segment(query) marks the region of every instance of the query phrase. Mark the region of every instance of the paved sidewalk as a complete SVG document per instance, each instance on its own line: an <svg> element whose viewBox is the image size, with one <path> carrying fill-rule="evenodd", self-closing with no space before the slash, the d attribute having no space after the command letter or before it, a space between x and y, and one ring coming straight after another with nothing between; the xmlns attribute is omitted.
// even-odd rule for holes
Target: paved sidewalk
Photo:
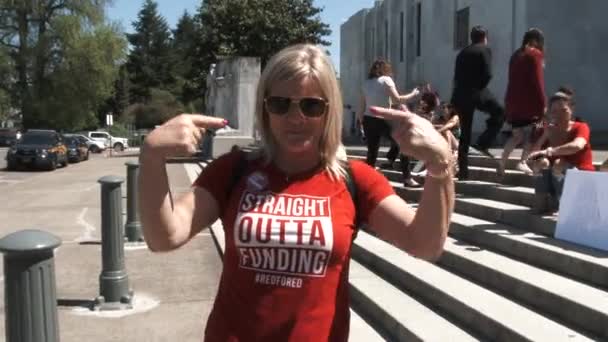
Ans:
<svg viewBox="0 0 608 342"><path fill-rule="evenodd" d="M31 228L43 229L59 236L64 242L56 252L57 293L59 304L59 328L62 342L151 341L198 341L202 339L205 323L213 303L221 271L221 262L209 231L204 231L179 250L169 253L156 254L149 252L145 246L135 246L127 248L125 255L130 284L135 293L136 309L129 312L93 313L84 307L99 294L99 275L101 271L100 221L100 188L96 180L105 175L116 175L125 176L126 170L124 163L134 157L112 158L97 156L89 161L69 166L51 173L43 172L37 174L24 183L0 186L0 203L4 203L0 211L0 236L22 229ZM188 190L189 182L183 165L167 165L173 194ZM0 340L4 340L4 304L2 300L0 311ZM0 296L4 299L4 289L1 285Z"/></svg>

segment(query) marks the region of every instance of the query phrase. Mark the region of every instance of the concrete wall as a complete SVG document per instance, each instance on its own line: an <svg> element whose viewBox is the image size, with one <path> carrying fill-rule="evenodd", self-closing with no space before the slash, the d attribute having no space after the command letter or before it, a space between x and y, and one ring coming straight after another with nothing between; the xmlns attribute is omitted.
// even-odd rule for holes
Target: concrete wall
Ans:
<svg viewBox="0 0 608 342"><path fill-rule="evenodd" d="M354 134L354 117L359 105L360 90L360 86L363 82L367 65L366 47L365 30L365 21L368 10L362 10L349 18L341 27L341 39L350 43L340 45L340 53L341 57L340 62L340 81L344 103L344 111L343 134L345 137Z"/></svg>
<svg viewBox="0 0 608 342"><path fill-rule="evenodd" d="M571 85L576 92L577 102L576 114L580 116L590 124L592 132L592 141L608 145L608 116L604 107L603 97L608 91L608 49L604 45L608 40L608 27L606 16L608 12L608 1L584 0L571 1L565 0L551 0L550 5L542 1L527 1L527 20L529 25L537 27L543 30L546 36L546 89L549 96L559 85L566 84Z"/></svg>
<svg viewBox="0 0 608 342"><path fill-rule="evenodd" d="M423 0L422 5L422 52L420 57L416 57L415 64L420 72L413 81L427 81L439 92L442 100L450 100L455 58L459 51L455 49L455 11L469 7L470 27L477 25L484 25L489 30L489 45L493 53L493 72L494 76L490 84L490 88L501 102L504 97L507 82L508 62L513 49L512 43L513 1L497 0L455 0L451 1L441 0ZM474 130L478 131L482 129L485 119L485 115L475 115Z"/></svg>
<svg viewBox="0 0 608 342"><path fill-rule="evenodd" d="M236 134L247 136L253 136L254 128L254 116L256 91L261 73L261 63L259 58L249 57L231 57L220 60L216 67L214 85L213 111L212 115L228 119L230 127L237 130Z"/></svg>
<svg viewBox="0 0 608 342"><path fill-rule="evenodd" d="M604 80L608 75L607 66L603 62L608 60L608 49L603 48L602 42L608 41L608 25L604 24L604 13L608 13L608 1L586 0L575 1L563 0L386 0L377 2L369 11L358 12L342 26L341 51L347 52L356 50L355 45L364 46L364 63L356 61L360 56L341 55L341 79L346 103L355 103L354 95L358 90L367 68L376 57L386 57L393 64L396 84L401 93L422 82L430 82L445 101L450 99L455 58L458 52L454 47L455 14L457 10L468 7L470 11L470 26L483 25L489 29L489 45L493 52L493 78L490 87L499 100L503 101L507 83L508 63L512 52L520 46L524 32L530 27L539 27L546 33L547 57L545 75L548 96L561 84L571 84L577 93L579 113L591 124L594 132L608 131L608 122L601 110L600 96L608 90ZM421 55L416 57L416 39L417 35L416 8L418 3L422 3L421 40ZM406 20L404 27L405 61L400 61L400 15L402 11ZM484 115L477 115L473 130L479 132L483 127ZM384 22L388 22L389 32L388 36L389 42L388 54L385 54ZM594 135L593 141L601 140L599 133Z"/></svg>

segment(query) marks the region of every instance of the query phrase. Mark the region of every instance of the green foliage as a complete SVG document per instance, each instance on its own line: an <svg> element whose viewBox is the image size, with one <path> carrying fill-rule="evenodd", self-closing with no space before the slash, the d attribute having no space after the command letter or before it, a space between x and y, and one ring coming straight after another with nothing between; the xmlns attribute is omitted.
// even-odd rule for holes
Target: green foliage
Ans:
<svg viewBox="0 0 608 342"><path fill-rule="evenodd" d="M146 102L151 95L150 88L166 89L172 87L175 81L172 59L171 42L171 33L165 19L158 13L156 1L146 0L138 15L138 19L134 24L135 33L126 35L131 47L126 66L129 73L131 85L130 91L133 102Z"/></svg>
<svg viewBox="0 0 608 342"><path fill-rule="evenodd" d="M122 33L113 25L106 23L104 15L104 7L110 2L106 0L54 0L20 1L0 0L0 44L10 58L9 63L0 65L0 75L6 82L0 86L9 92L12 103L22 111L24 127L53 128L64 131L75 130L96 125L96 111L110 94L117 71L117 64L125 55L126 45ZM0 63L2 59L0 51Z"/></svg>
<svg viewBox="0 0 608 342"><path fill-rule="evenodd" d="M123 57L125 46L124 40L120 38L120 34L114 26L99 26L88 32L79 31L79 34L65 35L63 39L64 48L64 62L50 75L49 82L52 93L42 101L39 111L46 120L47 125L75 130L93 125L97 122L96 109L112 94L113 85L118 73L115 62Z"/></svg>
<svg viewBox="0 0 608 342"><path fill-rule="evenodd" d="M188 104L201 98L202 94L199 93L198 86L195 81L197 76L197 70L194 66L194 61L197 49L197 41L200 30L200 26L195 19L186 11L180 18L177 23L176 28L173 32L172 53L173 51L173 61L176 83L172 91L182 103Z"/></svg>
<svg viewBox="0 0 608 342"><path fill-rule="evenodd" d="M331 34L329 26L321 21L320 16L322 9L315 7L312 0L204 0L195 18L200 26L200 34L198 34L196 56L194 64L193 82L199 86L198 94L204 94L206 89L205 79L208 73L210 64L217 62L219 56L256 56L261 58L263 66L269 58L280 50L290 45L298 43L308 43L326 45L331 44L322 38Z"/></svg>
<svg viewBox="0 0 608 342"><path fill-rule="evenodd" d="M306 42L314 44L329 45L323 38L331 33L329 26L321 21L319 16L322 10L313 5L313 0L287 0L283 1L267 0L204 0L198 15L202 27L201 42L200 46L206 48L199 51L217 56L258 56L262 58L263 63L280 50L289 45Z"/></svg>
<svg viewBox="0 0 608 342"><path fill-rule="evenodd" d="M148 102L144 103L136 103L127 108L125 112L125 119L134 123L137 128L152 128L163 123L178 114L184 111L183 105L177 100L173 94L165 90L155 89L151 89Z"/></svg>
<svg viewBox="0 0 608 342"><path fill-rule="evenodd" d="M109 127L108 132L108 133L114 137L129 137L129 131L125 125L121 123L114 123L113 125Z"/></svg>

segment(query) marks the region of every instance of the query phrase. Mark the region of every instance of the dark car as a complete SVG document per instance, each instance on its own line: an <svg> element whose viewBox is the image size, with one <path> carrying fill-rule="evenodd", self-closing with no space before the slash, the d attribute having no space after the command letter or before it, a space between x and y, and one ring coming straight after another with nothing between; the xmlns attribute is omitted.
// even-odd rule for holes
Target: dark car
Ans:
<svg viewBox="0 0 608 342"><path fill-rule="evenodd" d="M53 170L59 165L67 166L68 162L67 146L63 143L62 136L55 131L51 130L29 130L9 149L6 157L7 165L7 169L12 170L16 169L21 166L30 166L36 168L43 168L49 170Z"/></svg>
<svg viewBox="0 0 608 342"><path fill-rule="evenodd" d="M17 129L11 128L0 128L0 147L12 146L18 139L19 137L19 132Z"/></svg>
<svg viewBox="0 0 608 342"><path fill-rule="evenodd" d="M70 162L78 162L89 159L89 149L84 139L80 136L74 135L70 135L66 134L64 137L64 142L68 150L68 158Z"/></svg>

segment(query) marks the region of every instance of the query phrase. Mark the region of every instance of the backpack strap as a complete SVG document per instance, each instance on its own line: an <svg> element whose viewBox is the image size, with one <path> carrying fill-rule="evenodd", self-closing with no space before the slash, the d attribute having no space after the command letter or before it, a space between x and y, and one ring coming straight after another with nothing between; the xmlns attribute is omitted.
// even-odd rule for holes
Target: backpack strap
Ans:
<svg viewBox="0 0 608 342"><path fill-rule="evenodd" d="M246 169L248 163L260 157L259 151L246 151L236 145L232 147L232 151L239 154L238 159L232 171L233 171L230 183L228 188L228 192L230 195L240 180L243 176Z"/></svg>
<svg viewBox="0 0 608 342"><path fill-rule="evenodd" d="M346 176L345 181L347 190L348 190L354 205L355 209L355 220L354 222L355 232L353 236L353 241L356 237L361 224L360 216L360 211L358 207L358 203L357 198L358 192L352 169L351 163L352 162L348 161L343 164L343 166L346 172Z"/></svg>
<svg viewBox="0 0 608 342"><path fill-rule="evenodd" d="M244 151L238 151L237 153L239 154L237 162L233 169L233 172L228 189L228 194L231 194L241 177L242 177L248 162Z"/></svg>

